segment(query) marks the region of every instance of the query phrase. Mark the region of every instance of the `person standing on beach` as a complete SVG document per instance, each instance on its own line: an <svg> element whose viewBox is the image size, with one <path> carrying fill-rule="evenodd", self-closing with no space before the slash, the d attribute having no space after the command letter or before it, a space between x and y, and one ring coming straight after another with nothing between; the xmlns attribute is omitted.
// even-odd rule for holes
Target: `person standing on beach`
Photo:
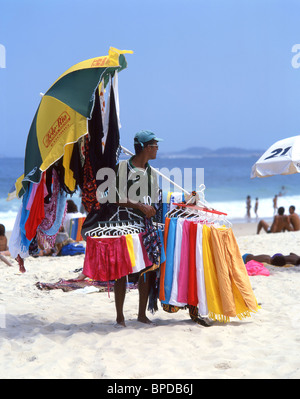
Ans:
<svg viewBox="0 0 300 399"><path fill-rule="evenodd" d="M254 210L256 217L257 219L258 217L258 212L259 200L257 197L256 200Z"/></svg>
<svg viewBox="0 0 300 399"><path fill-rule="evenodd" d="M156 159L158 148L158 141L162 141L154 133L147 131L141 131L135 135L134 141L135 153L129 160L120 162L116 169L117 182L116 186L117 190L117 208L119 214L126 214L127 219L142 221L146 218L153 218L156 214L155 205L158 201L159 185L158 187L156 174L147 161ZM151 325L151 321L146 317L146 310L150 288L155 280L155 272L147 270L152 268L147 268L137 273L136 280L138 281L139 293L139 300L138 321ZM115 303L117 316L116 321L118 326L126 327L123 307L125 299L126 287L126 276L116 280L114 285ZM135 182L140 191L138 196L137 191L133 189ZM123 173L128 177L124 179ZM135 277L133 273L130 278Z"/></svg>
<svg viewBox="0 0 300 399"><path fill-rule="evenodd" d="M247 218L250 219L251 217L250 213L251 209L251 198L248 194L246 201L246 202Z"/></svg>

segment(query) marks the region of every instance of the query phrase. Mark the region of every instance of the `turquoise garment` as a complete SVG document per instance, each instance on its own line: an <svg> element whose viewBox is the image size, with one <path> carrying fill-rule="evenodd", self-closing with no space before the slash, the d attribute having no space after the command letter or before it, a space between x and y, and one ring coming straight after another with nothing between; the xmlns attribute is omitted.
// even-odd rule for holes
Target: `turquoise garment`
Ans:
<svg viewBox="0 0 300 399"><path fill-rule="evenodd" d="M174 258L176 236L177 218L171 218L170 221L168 233L166 253L165 277L164 282L165 296L165 300L161 301L164 304L168 304L170 300L171 293L173 280Z"/></svg>
<svg viewBox="0 0 300 399"><path fill-rule="evenodd" d="M21 242L22 252L24 252L28 251L31 240L26 239L26 232L25 225L27 220L29 216L30 210L26 210L29 199L32 191L33 185L32 183L29 183L22 200L22 207L20 223L21 238Z"/></svg>

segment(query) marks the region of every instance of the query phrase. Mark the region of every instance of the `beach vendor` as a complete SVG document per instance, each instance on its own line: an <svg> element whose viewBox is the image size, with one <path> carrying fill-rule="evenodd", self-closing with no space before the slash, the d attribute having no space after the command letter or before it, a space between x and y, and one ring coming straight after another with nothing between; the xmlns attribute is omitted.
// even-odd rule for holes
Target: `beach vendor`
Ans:
<svg viewBox="0 0 300 399"><path fill-rule="evenodd" d="M111 228L121 222L128 222L133 226L141 226L142 234L132 234L134 248L139 247L140 256L136 260L137 266L128 268L125 253L123 258L118 254L122 253L122 248L111 248L118 245L118 239L101 238L102 246L107 245L106 253L117 254L121 261L113 259L114 265L110 265L111 259L106 257L104 263L108 264L104 267L109 271L114 269L119 276L113 277L116 309L116 326L126 326L123 308L125 299L127 278L130 283L138 284L139 294L139 300L138 321L148 324L152 323L145 314L149 298L149 308L155 310L155 295L149 294L155 292L156 272L160 263L160 245L163 239L155 241L159 234L152 224L157 215L161 193L156 173L150 166L148 162L156 158L160 139L151 131L139 131L134 138L135 155L127 160L122 160L117 164L113 181L108 186L107 202L102 203L99 211L91 212L87 217L81 233L85 234L86 225L91 229L99 223L106 221ZM92 251L87 250L81 279L87 277L107 281L105 276L94 275L96 261L92 256ZM95 242L96 238L87 237L87 248ZM120 239L128 238L129 234L125 234Z"/></svg>
<svg viewBox="0 0 300 399"><path fill-rule="evenodd" d="M117 195L117 212L120 218L130 220L134 219L140 222L145 220L145 218L154 218L156 214L159 192L159 188L156 175L147 161L156 159L158 148L158 142L163 140L156 137L155 133L148 131L140 131L135 135L134 140L135 155L128 160L119 162L116 172L117 182L116 181ZM153 272L146 269L139 272L137 277L139 286L139 300L138 321L145 323L151 323L146 314L146 309L150 287L155 277ZM123 312L123 306L125 298L126 286L126 277L123 277L116 281L114 286L115 294L115 301L117 316L116 323L125 327L125 320Z"/></svg>

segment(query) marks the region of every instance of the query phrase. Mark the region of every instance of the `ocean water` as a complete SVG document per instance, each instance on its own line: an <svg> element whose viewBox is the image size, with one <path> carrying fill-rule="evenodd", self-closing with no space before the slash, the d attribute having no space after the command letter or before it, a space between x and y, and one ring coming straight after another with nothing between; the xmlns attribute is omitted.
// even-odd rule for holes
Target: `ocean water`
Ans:
<svg viewBox="0 0 300 399"><path fill-rule="evenodd" d="M204 193L205 199L213 208L228 214L228 219L234 221L246 221L246 198L249 194L252 200L251 219L256 220L253 210L256 196L259 200L258 218L272 218L274 213L273 208L273 198L275 194L284 193L278 199L278 206L284 206L287 212L290 205L296 205L296 211L300 212L300 174L285 176L277 176L260 179L259 178L251 179L250 176L252 165L257 161L258 157L223 157L183 158L159 158L151 162L151 165L160 170L170 170L181 171L182 180L180 185L187 188L197 190L196 184L203 179L196 179L196 169L200 170L200 174L204 179L205 189ZM21 204L21 200L15 199L7 202L7 195L16 180L23 172L23 158L0 158L0 223L4 224L7 230L12 230L17 212ZM72 199L80 206L80 196L76 193ZM187 170L186 175L192 179L184 179L184 170ZM175 187L174 191L179 191Z"/></svg>

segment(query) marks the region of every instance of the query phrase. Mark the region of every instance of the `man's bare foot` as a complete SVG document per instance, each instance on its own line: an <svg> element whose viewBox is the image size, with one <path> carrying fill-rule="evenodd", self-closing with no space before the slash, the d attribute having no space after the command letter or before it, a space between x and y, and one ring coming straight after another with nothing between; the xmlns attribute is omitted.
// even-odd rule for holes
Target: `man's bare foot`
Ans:
<svg viewBox="0 0 300 399"><path fill-rule="evenodd" d="M80 273L76 279L77 281L81 281L85 279L87 277L82 273Z"/></svg>
<svg viewBox="0 0 300 399"><path fill-rule="evenodd" d="M19 254L16 259L17 263L18 261L19 266L19 270L21 273L25 273L26 271L25 267L24 266L24 261Z"/></svg>
<svg viewBox="0 0 300 399"><path fill-rule="evenodd" d="M147 324L154 324L152 321L145 316L139 316L137 320L142 323Z"/></svg>
<svg viewBox="0 0 300 399"><path fill-rule="evenodd" d="M116 320L115 327L116 328L125 328L126 326L125 321L124 320L119 322L117 321Z"/></svg>

